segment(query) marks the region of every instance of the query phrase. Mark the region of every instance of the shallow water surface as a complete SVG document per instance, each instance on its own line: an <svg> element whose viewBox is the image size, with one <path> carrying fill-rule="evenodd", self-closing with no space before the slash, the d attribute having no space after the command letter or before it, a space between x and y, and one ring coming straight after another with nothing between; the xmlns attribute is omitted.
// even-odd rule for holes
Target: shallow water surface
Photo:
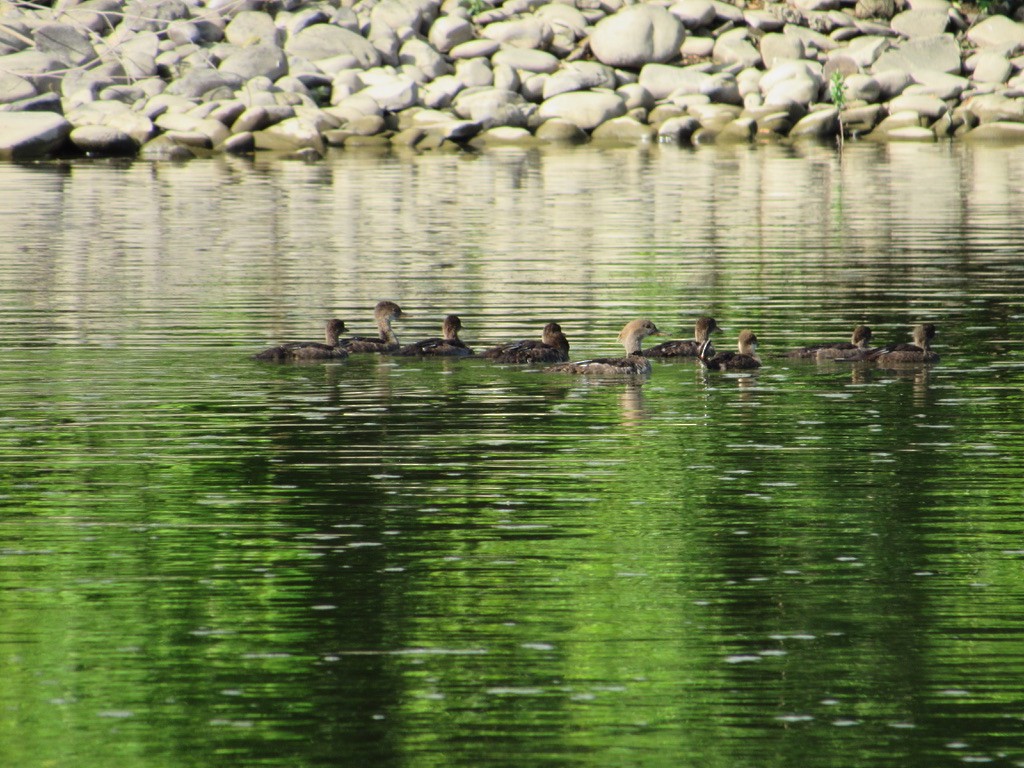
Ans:
<svg viewBox="0 0 1024 768"><path fill-rule="evenodd" d="M863 766L1024 765L1024 640L1020 470L1024 453L1020 296L1024 157L1010 150L852 145L841 159L827 149L497 151L478 156L340 155L324 163L215 161L175 165L0 165L0 616L0 758L15 766L566 766ZM354 332L368 333L373 303L394 298L409 314L396 326L403 341L435 334L445 312L459 312L473 347L536 335L549 319L564 325L575 359L612 353L624 321L647 314L674 338L687 336L697 314L712 313L727 330L715 342L725 349L745 326L757 331L766 365L754 375L704 373L690 361L658 362L647 381L588 381L478 361L364 356L325 365L265 365L248 356L279 339L320 337L325 318L342 317ZM891 370L785 360L788 346L847 337L855 323L870 323L879 342L900 341L922 320L938 324L939 365Z"/></svg>

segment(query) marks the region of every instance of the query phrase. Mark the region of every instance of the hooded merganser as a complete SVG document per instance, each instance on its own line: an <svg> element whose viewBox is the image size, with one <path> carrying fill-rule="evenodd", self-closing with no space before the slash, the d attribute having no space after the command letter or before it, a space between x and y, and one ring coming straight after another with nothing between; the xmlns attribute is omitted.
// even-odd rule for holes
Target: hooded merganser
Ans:
<svg viewBox="0 0 1024 768"><path fill-rule="evenodd" d="M484 351L481 356L503 363L521 364L532 363L555 363L568 361L569 343L558 323L550 322L543 328L541 341L533 340L524 340L503 344Z"/></svg>
<svg viewBox="0 0 1024 768"><path fill-rule="evenodd" d="M398 355L413 356L468 356L473 354L473 350L466 346L458 337L458 333L462 326L460 318L456 315L448 315L443 319L442 330L443 338L432 338L419 341L401 348L397 353Z"/></svg>
<svg viewBox="0 0 1024 768"><path fill-rule="evenodd" d="M643 356L641 349L642 340L648 336L661 333L650 319L636 319L626 324L617 337L624 347L628 356L621 358L604 358L557 365L544 369L547 372L560 372L591 375L645 375L651 372L650 360Z"/></svg>
<svg viewBox="0 0 1024 768"><path fill-rule="evenodd" d="M391 326L393 320L403 317L402 309L395 303L390 301L381 301L375 306L374 315L379 331L379 338L367 337L354 337L341 341L340 345L350 353L391 353L399 350L400 344Z"/></svg>
<svg viewBox="0 0 1024 768"><path fill-rule="evenodd" d="M855 353L863 353L868 351L868 343L873 335L871 329L865 325L857 325L853 331L850 342L842 342L813 345L790 350L786 356L790 358L814 358L818 360L825 360L848 359Z"/></svg>
<svg viewBox="0 0 1024 768"><path fill-rule="evenodd" d="M738 352L727 351L716 354L710 340L704 342L698 355L700 362L707 368L713 370L750 370L761 367L761 362L756 353L758 341L754 333L748 330L744 330L739 334L738 345Z"/></svg>
<svg viewBox="0 0 1024 768"><path fill-rule="evenodd" d="M348 352L339 346L339 336L346 331L344 322L338 319L333 319L328 321L326 325L325 336L326 343L312 342L290 342L267 349L255 355L253 359L276 362L333 359L342 359L348 357Z"/></svg>
<svg viewBox="0 0 1024 768"><path fill-rule="evenodd" d="M674 357L696 357L702 344L708 340L711 334L722 330L713 317L699 317L695 324L693 340L684 340L670 341L662 343L643 351L644 356L661 358Z"/></svg>
<svg viewBox="0 0 1024 768"><path fill-rule="evenodd" d="M939 355L930 350L930 343L937 333L934 324L927 323L915 326L912 331L913 344L904 343L889 345L872 351L863 359L874 360L880 364L895 363L933 363L939 361Z"/></svg>

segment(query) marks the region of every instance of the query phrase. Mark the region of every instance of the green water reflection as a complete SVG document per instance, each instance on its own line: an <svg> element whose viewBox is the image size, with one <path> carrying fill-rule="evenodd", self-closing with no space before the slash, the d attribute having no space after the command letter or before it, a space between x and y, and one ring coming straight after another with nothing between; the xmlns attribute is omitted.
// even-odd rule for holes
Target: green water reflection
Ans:
<svg viewBox="0 0 1024 768"><path fill-rule="evenodd" d="M1020 159L922 149L850 150L844 159L761 147L755 152L393 159L319 165L0 169L0 195L24 194L33 204L0 247L0 764L14 766L724 766L938 766L977 762L1024 765L1024 639L1020 469L1024 455L1018 214ZM482 360L432 361L363 357L329 365L267 366L247 357L266 343L313 333L332 315L364 332L368 306L387 296L410 308L402 340L433 333L444 312L459 310L473 346L535 334L549 318L563 322L577 358L610 352L621 318L647 313L675 333L709 311L729 329L757 328L767 365L754 376L704 374L690 362L658 363L649 381L598 383L496 366ZM787 346L846 336L855 322L870 322L882 341L903 340L912 321L938 322L940 365L891 371L794 362L778 356ZM125 221L96 215L91 183L133 212ZM47 240L57 210L67 227ZM1001 178L1000 198L981 182Z"/></svg>

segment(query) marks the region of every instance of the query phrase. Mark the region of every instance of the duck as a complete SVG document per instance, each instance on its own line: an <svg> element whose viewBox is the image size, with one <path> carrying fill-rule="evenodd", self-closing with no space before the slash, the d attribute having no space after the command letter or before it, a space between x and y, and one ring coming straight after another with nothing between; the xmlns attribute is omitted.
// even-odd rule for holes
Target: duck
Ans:
<svg viewBox="0 0 1024 768"><path fill-rule="evenodd" d="M758 341L756 335L749 330L742 330L738 338L738 352L727 351L716 354L710 340L705 341L701 347L698 357L703 366L711 370L752 370L761 367L761 362L756 353Z"/></svg>
<svg viewBox="0 0 1024 768"><path fill-rule="evenodd" d="M442 338L431 338L419 341L402 347L396 354L404 356L468 356L473 354L473 350L459 339L458 332L463 328L460 317L451 313L445 317L442 324Z"/></svg>
<svg viewBox="0 0 1024 768"><path fill-rule="evenodd" d="M936 328L934 324L928 323L916 325L912 330L913 344L902 343L890 345L873 350L862 359L873 360L880 364L895 363L933 363L939 361L939 355L930 349L930 344L936 335Z"/></svg>
<svg viewBox="0 0 1024 768"><path fill-rule="evenodd" d="M858 325L853 330L850 342L840 342L812 345L790 350L785 356L791 358L827 360L849 359L852 354L869 352L868 344L874 335L867 325Z"/></svg>
<svg viewBox="0 0 1024 768"><path fill-rule="evenodd" d="M391 301L381 301L375 306L374 315L379 331L379 337L352 337L340 342L341 346L349 353L391 353L400 350L400 344L397 337L391 327L392 321L403 317L403 312L397 304Z"/></svg>
<svg viewBox="0 0 1024 768"><path fill-rule="evenodd" d="M511 342L487 349L481 356L501 363L519 364L538 363L553 363L568 362L570 345L558 322L549 322L543 328L541 340L523 340Z"/></svg>
<svg viewBox="0 0 1024 768"><path fill-rule="evenodd" d="M314 342L290 342L269 348L253 356L255 360L278 362L335 359L345 359L349 353L339 345L339 338L346 330L344 322L339 319L332 319L326 322L325 337L326 343Z"/></svg>
<svg viewBox="0 0 1024 768"><path fill-rule="evenodd" d="M643 355L641 345L644 338L653 335L658 335L662 333L650 319L638 318L627 323L617 336L618 340L625 348L626 356L621 358L602 358L577 362L570 362L548 367L544 372L570 373L588 375L648 375L651 371L651 364L649 359Z"/></svg>
<svg viewBox="0 0 1024 768"><path fill-rule="evenodd" d="M723 331L713 317L701 316L695 323L693 340L677 340L665 342L644 350L643 354L648 357L655 358L696 357L701 346L713 333Z"/></svg>

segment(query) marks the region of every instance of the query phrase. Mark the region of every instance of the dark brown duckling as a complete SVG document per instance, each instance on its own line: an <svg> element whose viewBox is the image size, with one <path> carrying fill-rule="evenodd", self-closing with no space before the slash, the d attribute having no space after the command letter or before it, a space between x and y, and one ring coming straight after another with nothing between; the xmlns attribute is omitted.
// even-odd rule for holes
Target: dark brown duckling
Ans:
<svg viewBox="0 0 1024 768"><path fill-rule="evenodd" d="M708 340L711 334L722 330L713 317L699 317L695 324L694 340L679 340L665 342L644 350L643 354L651 358L696 357L702 344Z"/></svg>
<svg viewBox="0 0 1024 768"><path fill-rule="evenodd" d="M396 354L406 356L468 356L473 354L473 350L464 344L458 337L458 333L462 326L460 318L456 315L447 315L444 319L442 326L443 338L432 338L419 341L401 348Z"/></svg>
<svg viewBox="0 0 1024 768"><path fill-rule="evenodd" d="M744 330L739 334L738 345L738 352L726 351L716 354L709 339L703 344L698 358L705 367L711 370L752 370L761 367L761 362L756 353L758 341L754 333L748 330Z"/></svg>
<svg viewBox="0 0 1024 768"><path fill-rule="evenodd" d="M567 362L570 347L567 339L558 323L551 322L544 326L541 340L524 340L503 344L484 351L482 356L501 363L518 364Z"/></svg>
<svg viewBox="0 0 1024 768"><path fill-rule="evenodd" d="M642 354L641 345L645 337L662 333L651 320L640 318L627 323L617 337L624 347L627 354L624 358L603 358L570 363L564 363L546 368L544 372L556 372L589 375L645 375L651 372L650 360Z"/></svg>
<svg viewBox="0 0 1024 768"><path fill-rule="evenodd" d="M338 319L332 319L327 322L325 333L325 343L313 342L288 342L265 350L255 355L254 359L262 361L282 362L293 361L307 361L333 359L343 359L348 356L348 352L339 346L339 336L346 331L344 322Z"/></svg>
<svg viewBox="0 0 1024 768"><path fill-rule="evenodd" d="M857 325L853 331L850 342L843 342L812 345L790 350L786 356L790 358L800 358L804 359L813 358L817 360L830 360L845 359L856 353L868 352L868 345L873 335L871 329L865 325Z"/></svg>
<svg viewBox="0 0 1024 768"><path fill-rule="evenodd" d="M391 327L393 320L403 317L402 309L395 303L390 301L381 301L376 306L374 312L375 318L379 331L379 337L352 337L340 342L341 346L349 353L390 353L398 351L400 347L398 339Z"/></svg>
<svg viewBox="0 0 1024 768"><path fill-rule="evenodd" d="M880 365L895 363L911 364L916 363L933 363L939 361L939 355L930 349L930 344L936 335L936 329L933 323L916 325L912 331L913 344L904 343L889 345L872 351L863 359L874 360Z"/></svg>

